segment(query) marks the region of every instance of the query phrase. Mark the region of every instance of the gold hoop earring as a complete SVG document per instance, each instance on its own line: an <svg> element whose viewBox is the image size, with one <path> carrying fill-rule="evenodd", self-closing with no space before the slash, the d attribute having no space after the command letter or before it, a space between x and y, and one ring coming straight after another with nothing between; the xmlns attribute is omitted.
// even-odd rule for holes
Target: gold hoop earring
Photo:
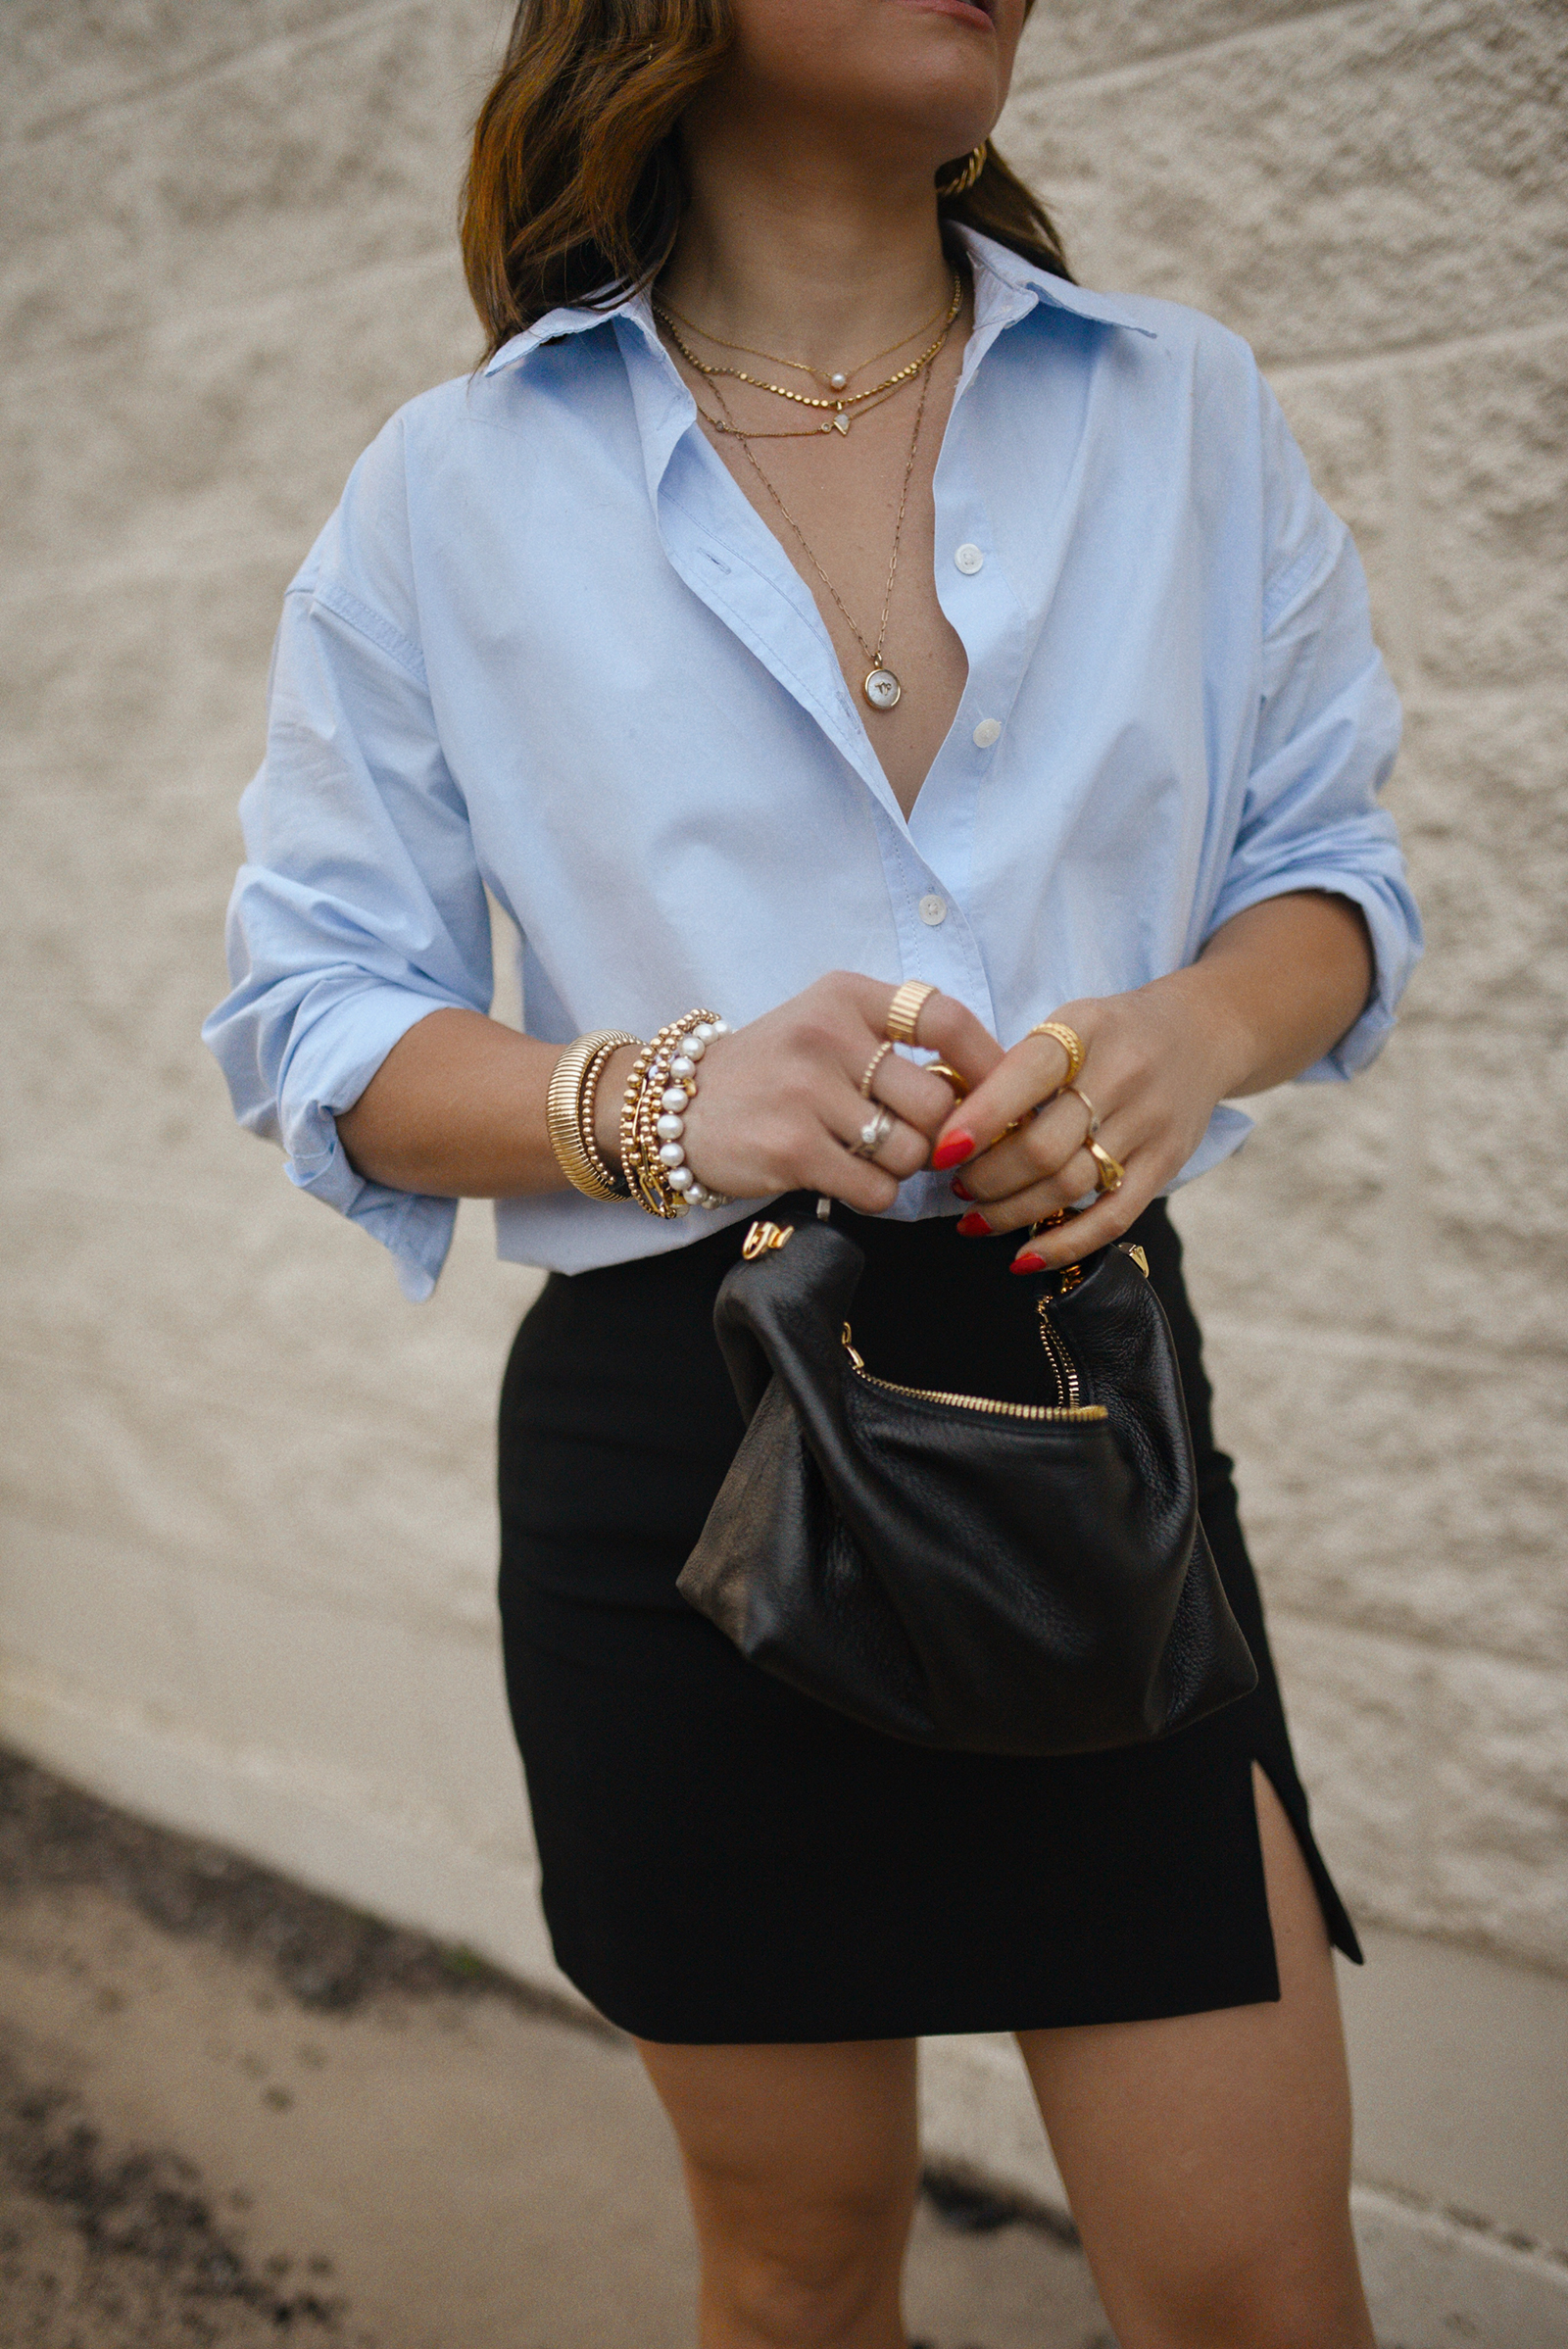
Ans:
<svg viewBox="0 0 1568 2349"><path fill-rule="evenodd" d="M941 199L955 199L968 192L979 178L987 161L989 142L984 138L969 154L949 181L937 180L936 191Z"/></svg>

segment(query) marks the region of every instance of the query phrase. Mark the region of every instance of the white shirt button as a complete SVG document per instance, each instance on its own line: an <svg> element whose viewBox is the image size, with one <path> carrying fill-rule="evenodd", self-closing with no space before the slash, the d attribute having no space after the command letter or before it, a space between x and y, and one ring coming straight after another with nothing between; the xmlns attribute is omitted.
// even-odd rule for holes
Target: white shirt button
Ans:
<svg viewBox="0 0 1568 2349"><path fill-rule="evenodd" d="M940 926L946 919L948 910L947 904L941 896L933 893L922 897L918 903L918 911L922 922L931 927Z"/></svg>
<svg viewBox="0 0 1568 2349"><path fill-rule="evenodd" d="M983 567L984 558L982 550L972 543L966 542L956 548L954 559L956 566L962 574L971 575L978 572Z"/></svg>
<svg viewBox="0 0 1568 2349"><path fill-rule="evenodd" d="M972 740L977 748L984 750L988 749L996 743L1002 732L1001 723L993 718L987 718L980 721L973 730Z"/></svg>

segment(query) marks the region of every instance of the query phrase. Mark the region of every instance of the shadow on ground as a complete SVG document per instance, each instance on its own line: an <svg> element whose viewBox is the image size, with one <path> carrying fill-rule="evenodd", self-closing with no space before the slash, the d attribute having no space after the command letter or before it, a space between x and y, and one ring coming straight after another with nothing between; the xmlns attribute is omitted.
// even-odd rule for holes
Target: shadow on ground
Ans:
<svg viewBox="0 0 1568 2349"><path fill-rule="evenodd" d="M282 2339L330 2349L690 2349L695 2269L675 2155L639 2065L621 2036L529 1992L467 1954L357 1914L203 1843L137 1824L22 1761L0 1754L0 2349L245 2349ZM909 2323L926 2349L1114 2349L1079 2252L1034 2219L949 2178L928 2179L908 2260Z"/></svg>

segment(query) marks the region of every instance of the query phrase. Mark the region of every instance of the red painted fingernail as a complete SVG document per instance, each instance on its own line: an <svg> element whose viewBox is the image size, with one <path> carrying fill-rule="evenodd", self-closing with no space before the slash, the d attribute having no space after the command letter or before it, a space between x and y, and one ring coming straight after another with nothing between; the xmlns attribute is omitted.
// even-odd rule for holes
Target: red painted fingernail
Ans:
<svg viewBox="0 0 1568 2349"><path fill-rule="evenodd" d="M956 1178L950 1186L953 1195L957 1198L966 1201L971 1200L974 1195L963 1185L961 1181Z"/></svg>
<svg viewBox="0 0 1568 2349"><path fill-rule="evenodd" d="M957 1233L961 1236L976 1236L989 1235L992 1228L984 1216L972 1210L959 1219L956 1226Z"/></svg>
<svg viewBox="0 0 1568 2349"><path fill-rule="evenodd" d="M976 1148L975 1138L966 1131L959 1129L953 1132L937 1146L932 1157L932 1168L942 1171L963 1163L974 1154Z"/></svg>
<svg viewBox="0 0 1568 2349"><path fill-rule="evenodd" d="M1044 1259L1030 1249L1026 1249L1013 1260L1009 1268L1013 1273L1022 1274L1045 1271L1049 1269Z"/></svg>

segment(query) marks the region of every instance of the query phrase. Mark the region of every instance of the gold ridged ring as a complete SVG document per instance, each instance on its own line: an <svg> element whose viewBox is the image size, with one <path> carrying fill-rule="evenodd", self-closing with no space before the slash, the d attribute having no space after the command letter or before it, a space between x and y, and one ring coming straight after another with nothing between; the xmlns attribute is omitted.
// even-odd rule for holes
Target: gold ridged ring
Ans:
<svg viewBox="0 0 1568 2349"><path fill-rule="evenodd" d="M1047 1020L1031 1027L1027 1034L1049 1036L1059 1045L1067 1056L1068 1069L1057 1090L1063 1090L1074 1085L1085 1064L1086 1049L1080 1036L1066 1023L1054 1020Z"/></svg>
<svg viewBox="0 0 1568 2349"><path fill-rule="evenodd" d="M896 1045L914 1046L917 1042L916 1032L920 1015L927 1001L939 992L935 985L907 979L894 991L886 1015L884 1033L888 1041Z"/></svg>

